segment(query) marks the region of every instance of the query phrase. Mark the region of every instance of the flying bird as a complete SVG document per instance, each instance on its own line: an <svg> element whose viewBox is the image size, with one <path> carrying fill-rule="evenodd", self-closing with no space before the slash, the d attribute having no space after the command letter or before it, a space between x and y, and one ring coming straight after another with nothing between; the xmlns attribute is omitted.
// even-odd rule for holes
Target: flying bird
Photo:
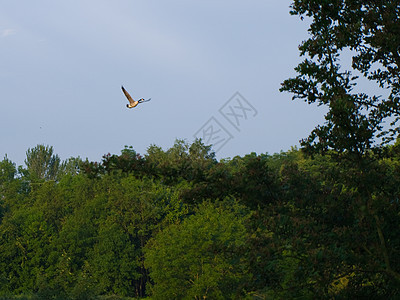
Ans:
<svg viewBox="0 0 400 300"><path fill-rule="evenodd" d="M146 100L142 98L138 100L134 100L130 95L125 89L123 86L121 86L122 90L129 102L130 103L126 105L128 109L129 108L133 108L135 107L140 103L147 102L151 100L151 98L150 98Z"/></svg>

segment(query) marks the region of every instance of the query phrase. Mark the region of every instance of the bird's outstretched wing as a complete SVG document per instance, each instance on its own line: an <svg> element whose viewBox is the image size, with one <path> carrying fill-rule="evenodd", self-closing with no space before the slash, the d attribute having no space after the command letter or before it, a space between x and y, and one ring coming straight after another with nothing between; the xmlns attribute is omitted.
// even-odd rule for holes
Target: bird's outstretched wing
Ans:
<svg viewBox="0 0 400 300"><path fill-rule="evenodd" d="M133 99L130 95L125 89L122 85L121 87L123 92L128 100L131 104L134 104L135 101Z"/></svg>
<svg viewBox="0 0 400 300"><path fill-rule="evenodd" d="M147 102L151 100L151 98L147 99L148 100L143 99L139 100L140 103Z"/></svg>

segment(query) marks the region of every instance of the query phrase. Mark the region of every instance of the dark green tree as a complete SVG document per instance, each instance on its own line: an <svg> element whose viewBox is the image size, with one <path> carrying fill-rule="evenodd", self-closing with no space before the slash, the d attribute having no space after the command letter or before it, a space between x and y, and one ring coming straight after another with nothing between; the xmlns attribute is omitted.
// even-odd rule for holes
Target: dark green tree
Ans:
<svg viewBox="0 0 400 300"><path fill-rule="evenodd" d="M319 0L295 0L291 7L291 14L312 19L309 31L310 37L299 46L300 53L307 58L295 68L299 75L284 82L281 90L294 93L294 98L300 98L308 102L327 106L329 110L325 117L326 123L314 129L310 136L302 141L302 145L309 151L325 151L329 149L361 155L373 148L379 147L376 137L380 137L383 143L390 141L399 134L400 98L399 66L400 62L400 13L398 0L381 1L373 0L368 1L348 0L325 1ZM365 78L382 94L370 95L364 92L355 92L358 76ZM352 64L346 68L340 65L340 59L346 55L352 55ZM385 121L391 124L385 126Z"/></svg>
<svg viewBox="0 0 400 300"><path fill-rule="evenodd" d="M292 200L295 217L289 210L293 221L303 215L301 222L305 221L302 236L308 243L298 245L312 245L306 256L315 255L314 263L308 264L308 274L317 274L321 280L310 279L320 296L329 294L330 281L341 274L352 274L346 287L349 297L370 296L393 296L400 291L396 288L400 282L400 266L395 256L398 240L393 238L393 221L399 213L396 191L393 187L397 182L388 176L389 163L380 161L380 155L385 154L388 147L383 146L399 135L400 100L399 85L400 6L398 1L378 1L338 0L334 1L294 0L291 14L311 18L310 38L302 43L299 48L305 59L296 69L299 75L284 82L280 90L294 93L294 97L328 107L325 123L315 128L309 137L300 143L307 154L327 154L334 159L335 164L322 172L324 185L316 189L314 193L308 192L302 200L298 191L293 194L298 198ZM306 183L306 174L295 164L286 169L285 182L290 183L293 179L302 177L301 183ZM359 76L363 77L381 94L369 95L364 92L356 92ZM346 53L352 56L352 65L346 68L339 63ZM345 267L335 270L327 266L334 261L336 266ZM327 263L325 274L318 266L323 266L322 260ZM329 236L327 228L336 233ZM296 185L291 184L292 191L296 191ZM346 207L342 214L336 213ZM384 182L391 182L390 187ZM314 237L313 232L319 232Z"/></svg>

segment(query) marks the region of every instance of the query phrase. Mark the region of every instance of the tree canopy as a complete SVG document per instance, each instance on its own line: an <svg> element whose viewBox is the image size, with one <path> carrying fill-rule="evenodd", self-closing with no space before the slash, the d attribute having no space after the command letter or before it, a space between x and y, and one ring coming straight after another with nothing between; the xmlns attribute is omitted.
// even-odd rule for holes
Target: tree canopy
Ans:
<svg viewBox="0 0 400 300"><path fill-rule="evenodd" d="M0 295L10 298L17 296L62 299L86 299L110 296L142 298L147 295L155 299L171 298L250 299L293 299L379 297L394 298L399 295L400 245L398 226L400 219L400 153L398 144L387 146L385 157L376 159L367 172L347 163L343 165L326 154L309 157L296 148L277 154L252 154L219 161L207 153L211 150L198 141L194 146L178 140L171 149L165 150L153 145L144 157L128 146L118 155L106 154L100 163L69 159L74 171L63 171L57 180L43 178L40 182L22 167L17 168L6 156L0 163ZM203 149L191 153L190 148Z"/></svg>

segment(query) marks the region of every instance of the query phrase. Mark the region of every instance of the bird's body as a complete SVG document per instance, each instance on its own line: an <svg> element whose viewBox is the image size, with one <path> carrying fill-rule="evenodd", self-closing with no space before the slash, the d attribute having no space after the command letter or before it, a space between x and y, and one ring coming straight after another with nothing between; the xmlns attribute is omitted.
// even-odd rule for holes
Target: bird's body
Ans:
<svg viewBox="0 0 400 300"><path fill-rule="evenodd" d="M126 105L128 108L132 108L136 107L139 103L139 101L134 101Z"/></svg>
<svg viewBox="0 0 400 300"><path fill-rule="evenodd" d="M140 103L146 102L151 100L151 98L146 100L142 98L138 100L134 100L130 95L125 89L123 86L121 86L122 90L129 102L130 103L126 105L128 109L129 108L133 108L135 107Z"/></svg>

